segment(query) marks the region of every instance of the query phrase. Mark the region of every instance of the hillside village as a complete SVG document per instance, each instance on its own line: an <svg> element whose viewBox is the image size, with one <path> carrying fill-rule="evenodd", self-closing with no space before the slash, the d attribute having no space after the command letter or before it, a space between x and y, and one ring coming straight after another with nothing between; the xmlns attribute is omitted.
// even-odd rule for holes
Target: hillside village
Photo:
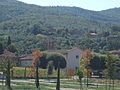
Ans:
<svg viewBox="0 0 120 90"><path fill-rule="evenodd" d="M17 78L34 78L35 76L36 69L35 68L43 69L44 71L43 75L42 76L41 72L39 77L46 77L46 75L53 75L53 69L51 69L52 71L50 71L49 70L51 68L48 67L52 60L52 66L50 67L53 67L55 71L59 71L58 67L59 68L61 68L61 72L65 75L61 77L72 77L74 78L77 74L77 70L81 70L81 72L85 73L86 71L83 70L87 70L87 75L86 78L104 78L106 77L104 71L107 70L107 63L109 63L108 65L112 63L112 66L110 70L114 70L114 78L116 79L120 79L120 75L119 77L120 72L119 68L120 54L119 50L113 50L106 53L108 54L103 54L101 55L98 53L93 52L90 50L89 49L83 50L79 48L74 48L67 50L61 50L53 49L54 45L49 43L49 49L45 51L40 51L40 49L36 49L32 51L34 52L27 54L19 54L15 52L9 51L6 49L4 50L0 56L0 60L1 64L0 63L1 69L1 71L3 71L5 67L5 69L10 70L10 74L5 75L4 72L1 72L0 77L3 78L3 77L9 79L7 75L12 75L12 77ZM23 71L23 75L19 74L16 75L16 72L15 67L19 72ZM108 58L112 60L115 60L115 62L113 61L109 62L107 61L106 63L106 58ZM11 40L9 36L8 39L8 44L11 45ZM116 69L112 69L114 63ZM9 49L9 50L13 50L14 49ZM48 72L45 71L47 70L49 71ZM22 68L21 69L21 70L18 69ZM48 73L49 72L51 73L50 74ZM59 67L57 66L60 65ZM56 76L51 76L54 77ZM59 65L58 63L59 61ZM12 73L11 71L12 69ZM41 71L37 71L39 72ZM10 68L11 67L13 68ZM38 74L39 76L39 73ZM60 80L60 77L59 78Z"/></svg>

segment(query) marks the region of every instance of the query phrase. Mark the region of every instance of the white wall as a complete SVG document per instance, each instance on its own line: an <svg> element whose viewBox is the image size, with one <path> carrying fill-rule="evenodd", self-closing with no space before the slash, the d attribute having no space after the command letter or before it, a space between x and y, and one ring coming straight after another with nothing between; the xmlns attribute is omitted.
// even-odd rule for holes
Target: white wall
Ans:
<svg viewBox="0 0 120 90"><path fill-rule="evenodd" d="M70 51L69 51L67 55L66 56L67 65L67 69L74 69L75 70L77 66L79 69L80 65L80 61L81 55L79 55L83 52L79 49L74 49Z"/></svg>

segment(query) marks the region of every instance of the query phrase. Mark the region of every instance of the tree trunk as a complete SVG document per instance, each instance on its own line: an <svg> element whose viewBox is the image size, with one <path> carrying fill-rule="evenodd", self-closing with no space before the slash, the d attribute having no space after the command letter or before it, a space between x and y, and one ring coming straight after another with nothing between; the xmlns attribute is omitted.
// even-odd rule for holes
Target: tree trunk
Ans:
<svg viewBox="0 0 120 90"><path fill-rule="evenodd" d="M39 88L39 76L38 65L36 67L36 82L35 80L36 84L36 88Z"/></svg>
<svg viewBox="0 0 120 90"><path fill-rule="evenodd" d="M82 78L80 81L80 90L82 90Z"/></svg>
<svg viewBox="0 0 120 90"><path fill-rule="evenodd" d="M13 69L11 71L11 80L13 78L14 74Z"/></svg>
<svg viewBox="0 0 120 90"><path fill-rule="evenodd" d="M106 79L106 90L107 90L107 77Z"/></svg>
<svg viewBox="0 0 120 90"><path fill-rule="evenodd" d="M111 79L109 79L109 90L111 89Z"/></svg>
<svg viewBox="0 0 120 90"><path fill-rule="evenodd" d="M26 80L26 68L25 66L24 73L24 77Z"/></svg>
<svg viewBox="0 0 120 90"><path fill-rule="evenodd" d="M84 78L84 88L86 85L86 78Z"/></svg>
<svg viewBox="0 0 120 90"><path fill-rule="evenodd" d="M11 85L10 74L10 60L8 60L7 65L6 78L6 86L7 86L9 90L11 90L11 86L10 83Z"/></svg>
<svg viewBox="0 0 120 90"><path fill-rule="evenodd" d="M57 77L57 81L56 90L60 90L60 62L58 60L58 70Z"/></svg>
<svg viewBox="0 0 120 90"><path fill-rule="evenodd" d="M114 78L113 80L113 90L114 90Z"/></svg>
<svg viewBox="0 0 120 90"><path fill-rule="evenodd" d="M98 88L98 80L97 80L97 88ZM98 79L98 78L97 78Z"/></svg>
<svg viewBox="0 0 120 90"><path fill-rule="evenodd" d="M88 68L87 70L87 88L88 86Z"/></svg>

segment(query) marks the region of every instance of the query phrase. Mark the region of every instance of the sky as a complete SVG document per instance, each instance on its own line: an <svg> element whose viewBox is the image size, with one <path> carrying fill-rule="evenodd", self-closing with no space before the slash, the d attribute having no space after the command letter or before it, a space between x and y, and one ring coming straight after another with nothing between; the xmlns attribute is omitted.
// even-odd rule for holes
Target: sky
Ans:
<svg viewBox="0 0 120 90"><path fill-rule="evenodd" d="M79 7L90 10L99 11L112 8L119 7L120 7L120 0L17 0L20 1L30 4L34 4L42 6L74 6Z"/></svg>

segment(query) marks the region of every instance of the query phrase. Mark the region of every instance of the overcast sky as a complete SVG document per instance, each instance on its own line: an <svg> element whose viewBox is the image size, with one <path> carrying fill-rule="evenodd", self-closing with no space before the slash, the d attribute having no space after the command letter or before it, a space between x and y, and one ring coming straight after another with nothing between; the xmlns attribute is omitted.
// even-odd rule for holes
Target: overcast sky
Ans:
<svg viewBox="0 0 120 90"><path fill-rule="evenodd" d="M34 4L44 6L73 6L80 7L85 9L98 11L107 9L116 7L120 7L120 0L18 0L24 2L31 4Z"/></svg>

